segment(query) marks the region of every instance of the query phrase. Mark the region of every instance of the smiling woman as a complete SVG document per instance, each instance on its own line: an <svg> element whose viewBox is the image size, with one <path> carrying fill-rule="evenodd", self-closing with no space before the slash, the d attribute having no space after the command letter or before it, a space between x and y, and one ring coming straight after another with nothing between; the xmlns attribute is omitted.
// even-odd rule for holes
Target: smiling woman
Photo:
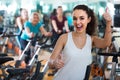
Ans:
<svg viewBox="0 0 120 80"><path fill-rule="evenodd" d="M20 43L21 41L21 49L24 50L28 42L27 40L31 38L34 38L37 33L39 33L39 30L43 35L47 36L51 36L52 34L49 32L47 32L39 21L40 20L39 13L35 12L33 12L30 17L30 20L25 22L24 26L25 30L23 32L21 36ZM25 60L26 63L28 63L28 61L30 58L30 52L29 50L27 54L28 60ZM33 44L34 47L35 43L35 41Z"/></svg>
<svg viewBox="0 0 120 80"><path fill-rule="evenodd" d="M111 43L111 35L110 31L109 33L107 32L111 30L111 23L112 23L110 15L109 16L108 12L104 13L103 17L105 18L106 22L106 30L104 38L102 38L102 39L97 36L94 35L96 26L96 20L95 16L93 12L90 8L85 5L77 5L73 10L73 22L75 29L75 31L68 33L62 35L58 40L50 58L49 65L50 67L54 67L58 70L55 76L54 75L54 80L84 80L84 78L86 70L87 65L91 64L92 60L92 56L91 52L92 46L94 46L98 48L104 48L110 45ZM61 55L62 53L62 57Z"/></svg>
<svg viewBox="0 0 120 80"><path fill-rule="evenodd" d="M93 35L95 31L95 28L97 27L97 21L95 15L91 9L83 6L83 7L81 7L81 10L76 10L73 13L74 16L73 16L73 21L74 21L73 23L74 23L74 24L76 27L79 27L78 24L81 25L81 28L83 26L85 27L85 30L89 35ZM76 8L79 8L79 7L76 7ZM80 15L79 13L81 13ZM83 25L82 23L84 23ZM92 18L92 19L91 18ZM86 20L87 20L87 21ZM85 22L86 21L86 22ZM92 28L91 28L92 27Z"/></svg>

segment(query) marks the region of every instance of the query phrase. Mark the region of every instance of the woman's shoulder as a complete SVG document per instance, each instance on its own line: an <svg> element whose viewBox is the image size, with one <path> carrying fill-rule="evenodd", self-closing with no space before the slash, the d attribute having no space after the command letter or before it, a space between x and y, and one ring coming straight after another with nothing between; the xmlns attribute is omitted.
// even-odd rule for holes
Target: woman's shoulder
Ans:
<svg viewBox="0 0 120 80"><path fill-rule="evenodd" d="M27 21L24 23L24 26L28 26L27 27L31 26L31 22Z"/></svg>
<svg viewBox="0 0 120 80"><path fill-rule="evenodd" d="M53 17L50 19L55 20L57 19L57 16L51 16Z"/></svg>
<svg viewBox="0 0 120 80"><path fill-rule="evenodd" d="M27 24L31 24L31 22L29 21L24 22Z"/></svg>
<svg viewBox="0 0 120 80"><path fill-rule="evenodd" d="M44 26L44 23L41 21L39 21L36 26L39 28Z"/></svg>
<svg viewBox="0 0 120 80"><path fill-rule="evenodd" d="M18 21L22 21L22 19L19 15L16 19Z"/></svg>
<svg viewBox="0 0 120 80"><path fill-rule="evenodd" d="M63 20L67 20L68 19L64 16L63 15Z"/></svg>
<svg viewBox="0 0 120 80"><path fill-rule="evenodd" d="M60 41L64 43L66 43L68 38L68 34L70 33L66 33L62 34L59 38L59 42Z"/></svg>
<svg viewBox="0 0 120 80"><path fill-rule="evenodd" d="M66 39L69 33L65 33L60 36L60 37Z"/></svg>

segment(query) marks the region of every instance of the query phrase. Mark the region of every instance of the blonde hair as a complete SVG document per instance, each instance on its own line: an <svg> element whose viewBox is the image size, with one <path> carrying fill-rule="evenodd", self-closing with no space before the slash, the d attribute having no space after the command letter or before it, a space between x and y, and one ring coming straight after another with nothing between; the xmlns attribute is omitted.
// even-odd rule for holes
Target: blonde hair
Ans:
<svg viewBox="0 0 120 80"><path fill-rule="evenodd" d="M30 23L34 17L34 15L37 15L40 21L40 17L41 18L38 12L34 12L30 15L29 19Z"/></svg>

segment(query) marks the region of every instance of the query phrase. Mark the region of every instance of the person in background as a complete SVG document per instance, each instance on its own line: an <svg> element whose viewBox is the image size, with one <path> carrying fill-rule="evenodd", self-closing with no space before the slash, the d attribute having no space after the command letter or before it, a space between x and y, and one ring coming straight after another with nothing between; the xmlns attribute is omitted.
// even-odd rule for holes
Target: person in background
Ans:
<svg viewBox="0 0 120 80"><path fill-rule="evenodd" d="M53 9L52 13L50 15L50 19L52 19L55 15L56 17L57 11L56 13L56 9Z"/></svg>
<svg viewBox="0 0 120 80"><path fill-rule="evenodd" d="M0 14L0 24L3 24L3 18Z"/></svg>
<svg viewBox="0 0 120 80"><path fill-rule="evenodd" d="M16 18L16 25L18 28L18 33L19 33L21 34L16 37L17 39L16 38L19 48L21 49L20 41L20 37L24 29L24 24L27 20L28 22L28 11L26 9L22 8L20 10L20 16ZM19 55L21 52L20 50Z"/></svg>
<svg viewBox="0 0 120 80"><path fill-rule="evenodd" d="M30 17L29 21L25 22L24 27L25 28L21 36L20 43L21 41L21 46L22 50L24 50L28 42L28 39L33 38L34 38L36 34L40 32L45 36L50 36L53 34L51 32L47 32L44 28L40 22L40 18L39 13L35 12L33 12ZM31 56L30 51L28 51L27 56L25 60L25 63L28 63L30 59L30 54ZM33 43L33 47L35 44L36 43Z"/></svg>
<svg viewBox="0 0 120 80"><path fill-rule="evenodd" d="M67 19L69 28L70 31L74 31L73 21L71 12L67 12L65 15Z"/></svg>
<svg viewBox="0 0 120 80"><path fill-rule="evenodd" d="M57 12L56 16L53 16L52 19L52 23L53 31L52 29L53 33L53 37L52 40L54 40L54 44L55 46L56 42L60 35L64 33L63 27L65 30L65 32L69 32L68 22L65 16L63 16L63 13L62 6L58 6L57 10L55 11Z"/></svg>
<svg viewBox="0 0 120 80"><path fill-rule="evenodd" d="M111 29L112 21L111 17L108 12L105 12L103 15L104 18L106 22L106 26L105 35L103 38L99 38L98 36L94 35L95 29L97 26L95 15L93 11L88 6L84 5L78 5L73 8L72 17L73 15L73 22L75 30L72 32L61 35L58 40L55 46L51 56L49 60L49 66L58 69L57 73L55 75L53 80L84 80L87 65L88 65L92 63L92 56L91 52L92 46L95 46L97 48L105 48L109 46L110 46L111 42Z"/></svg>

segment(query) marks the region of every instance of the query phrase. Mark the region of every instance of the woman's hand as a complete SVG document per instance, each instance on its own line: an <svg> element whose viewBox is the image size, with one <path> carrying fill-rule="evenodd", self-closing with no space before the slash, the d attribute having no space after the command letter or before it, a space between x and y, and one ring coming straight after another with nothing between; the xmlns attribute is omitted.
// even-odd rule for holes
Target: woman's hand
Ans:
<svg viewBox="0 0 120 80"><path fill-rule="evenodd" d="M62 32L63 31L59 30L58 29L57 34L61 34Z"/></svg>
<svg viewBox="0 0 120 80"><path fill-rule="evenodd" d="M108 23L112 24L112 19L108 11L108 7L103 15L104 19L105 19L106 23Z"/></svg>
<svg viewBox="0 0 120 80"><path fill-rule="evenodd" d="M34 37L34 33L32 31L30 34L30 38L33 38Z"/></svg>
<svg viewBox="0 0 120 80"><path fill-rule="evenodd" d="M52 68L52 67L58 69L62 68L64 66L64 62L61 54L55 59L51 59L48 61L48 65Z"/></svg>
<svg viewBox="0 0 120 80"><path fill-rule="evenodd" d="M52 32L47 32L46 36L52 36Z"/></svg>
<svg viewBox="0 0 120 80"><path fill-rule="evenodd" d="M54 60L54 65L56 69L59 69L63 67L64 65L64 63L62 53L60 54L59 55L55 61Z"/></svg>
<svg viewBox="0 0 120 80"><path fill-rule="evenodd" d="M64 65L64 63L62 59L57 59L54 63L55 68L58 69L62 68Z"/></svg>

